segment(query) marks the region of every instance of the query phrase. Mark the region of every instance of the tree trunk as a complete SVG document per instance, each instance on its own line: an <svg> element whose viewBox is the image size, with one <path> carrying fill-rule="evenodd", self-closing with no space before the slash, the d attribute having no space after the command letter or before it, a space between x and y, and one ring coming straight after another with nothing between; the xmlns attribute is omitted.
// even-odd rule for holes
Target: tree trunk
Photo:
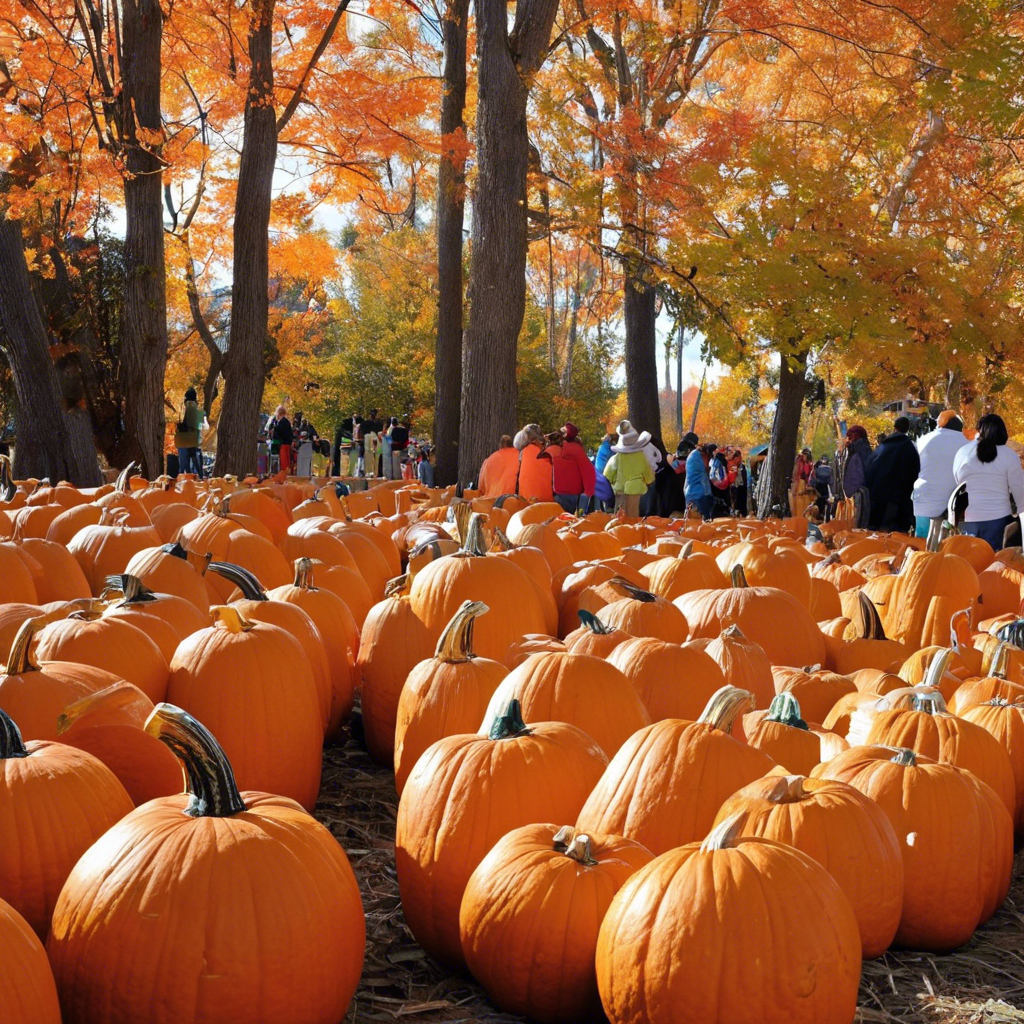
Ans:
<svg viewBox="0 0 1024 1024"><path fill-rule="evenodd" d="M678 331L678 343L676 367L676 384L675 411L677 440L681 440L683 433L683 407L682 403L683 353L685 345L685 328L680 324Z"/></svg>
<svg viewBox="0 0 1024 1024"><path fill-rule="evenodd" d="M162 131L160 97L162 20L161 6L156 0L127 0L121 5L123 38L122 95L124 133L127 148L124 199L126 222L124 253L125 269L124 311L121 332L121 363L125 429L131 451L140 462L143 474L151 479L163 472L164 430L164 375L168 353L161 160L156 149L138 135L140 129L157 138Z"/></svg>
<svg viewBox="0 0 1024 1024"><path fill-rule="evenodd" d="M46 331L33 293L25 256L20 222L0 216L0 340L11 367L18 405L14 474L19 478L48 478L54 483L65 479L78 486L96 486L102 482L92 440L91 424L85 410L77 409L65 414L57 374L49 352Z"/></svg>
<svg viewBox="0 0 1024 1024"><path fill-rule="evenodd" d="M249 34L250 82L246 97L243 141L237 186L233 232L233 276L231 318L228 350L224 367L225 390L218 430L216 474L250 475L256 468L258 423L265 381L265 352L268 335L269 295L269 224L277 145L277 128L273 88L272 31L274 0L252 0Z"/></svg>
<svg viewBox="0 0 1024 1024"><path fill-rule="evenodd" d="M625 367L627 387L627 400L630 420L638 430L648 430L653 435L661 437L660 408L656 359L656 290L637 276L629 275L625 281Z"/></svg>
<svg viewBox="0 0 1024 1024"><path fill-rule="evenodd" d="M457 480L458 472L463 366L463 237L465 194L466 143L464 118L467 84L467 32L469 0L448 0L442 27L444 54L440 123L442 151L438 172L437 205L438 287L438 321L435 357L435 394L434 439L436 454L435 481L440 486L447 486Z"/></svg>
<svg viewBox="0 0 1024 1024"><path fill-rule="evenodd" d="M473 208L473 255L468 293L470 309L464 344L464 379L458 477L464 483L476 478L483 459L495 448L501 434L515 432L517 403L516 361L518 340L525 310L525 275L527 252L527 172L529 157L526 110L530 81L546 55L558 0L519 0L512 35L507 32L507 5L504 0L477 0L478 76L477 139L478 182Z"/></svg>
<svg viewBox="0 0 1024 1024"><path fill-rule="evenodd" d="M763 519L778 505L787 513L789 509L789 495L796 455L799 427L806 390L806 369L808 350L804 348L791 355L780 352L780 375L778 396L767 456L761 470L756 491L757 514Z"/></svg>
<svg viewBox="0 0 1024 1024"><path fill-rule="evenodd" d="M561 381L561 392L563 397L567 398L571 396L574 355L578 333L578 324L580 299L578 280L573 289L571 301L572 303L567 330L565 361Z"/></svg>

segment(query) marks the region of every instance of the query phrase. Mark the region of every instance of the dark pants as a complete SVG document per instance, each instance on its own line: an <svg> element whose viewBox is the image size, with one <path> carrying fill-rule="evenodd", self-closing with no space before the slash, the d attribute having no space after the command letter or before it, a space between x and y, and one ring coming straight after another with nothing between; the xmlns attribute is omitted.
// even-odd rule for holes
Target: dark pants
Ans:
<svg viewBox="0 0 1024 1024"><path fill-rule="evenodd" d="M986 521L964 522L959 525L962 533L975 536L988 542L996 552L1002 549L1005 529L1013 522L1013 516L1006 516L998 519Z"/></svg>
<svg viewBox="0 0 1024 1024"><path fill-rule="evenodd" d="M566 512L575 515L579 507L580 501L580 495L566 494L554 494L554 499Z"/></svg>
<svg viewBox="0 0 1024 1024"><path fill-rule="evenodd" d="M189 448L178 448L179 473L193 473L199 480L203 477L201 453L199 447L193 447Z"/></svg>

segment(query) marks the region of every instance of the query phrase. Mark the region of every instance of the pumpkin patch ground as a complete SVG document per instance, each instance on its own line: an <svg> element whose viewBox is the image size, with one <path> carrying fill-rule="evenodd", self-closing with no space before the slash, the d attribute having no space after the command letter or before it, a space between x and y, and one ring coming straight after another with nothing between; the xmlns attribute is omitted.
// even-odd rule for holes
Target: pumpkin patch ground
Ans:
<svg viewBox="0 0 1024 1024"><path fill-rule="evenodd" d="M324 750L321 796L313 814L334 834L347 853L359 882L367 921L367 946L363 976L344 1023L406 1020L420 1024L510 1024L525 1019L497 1011L482 990L467 975L450 970L428 957L411 936L402 915L394 858L394 839L398 802L393 773L374 763L347 730L341 742ZM897 951L863 963L856 1022L860 1024L1014 1024L1024 1021L1024 856L1018 854L1010 894L1000 910L960 950L946 956Z"/></svg>

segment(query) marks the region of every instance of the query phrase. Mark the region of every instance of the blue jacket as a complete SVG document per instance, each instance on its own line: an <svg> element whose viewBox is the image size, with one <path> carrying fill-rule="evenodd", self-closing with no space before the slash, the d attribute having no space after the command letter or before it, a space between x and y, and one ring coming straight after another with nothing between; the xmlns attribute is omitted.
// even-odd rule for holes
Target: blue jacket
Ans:
<svg viewBox="0 0 1024 1024"><path fill-rule="evenodd" d="M607 436L606 436L601 443L595 456L594 462L596 473L599 477L602 473L612 454L611 447L611 443Z"/></svg>
<svg viewBox="0 0 1024 1024"><path fill-rule="evenodd" d="M694 449L687 457L685 466L686 474L684 497L687 502L699 501L712 493L711 488L710 478L701 453L699 449Z"/></svg>

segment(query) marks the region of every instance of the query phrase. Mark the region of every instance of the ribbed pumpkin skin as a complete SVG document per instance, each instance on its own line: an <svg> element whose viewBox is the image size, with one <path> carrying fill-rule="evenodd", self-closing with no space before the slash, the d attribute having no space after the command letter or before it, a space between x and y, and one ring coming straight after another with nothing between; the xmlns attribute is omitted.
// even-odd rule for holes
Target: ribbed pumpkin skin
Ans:
<svg viewBox="0 0 1024 1024"><path fill-rule="evenodd" d="M652 860L652 854L636 842L612 836L590 835L589 851L594 864L581 864L552 842L560 827L552 824L533 824L511 831L499 841L471 875L460 908L460 929L463 952L469 970L500 1009L547 1024L596 1019L601 1014L594 961L599 929L612 898L629 877Z"/></svg>
<svg viewBox="0 0 1024 1024"><path fill-rule="evenodd" d="M25 744L30 756L0 759L0 899L6 900L21 914L40 937L45 939L59 892L80 856L105 832L133 808L130 797L111 771L91 755L64 744L32 741Z"/></svg>
<svg viewBox="0 0 1024 1024"><path fill-rule="evenodd" d="M726 683L725 675L714 660L700 648L684 644L675 644L645 637L625 641L617 646L608 657L608 662L624 674L634 687L653 721L669 718L692 720L698 718L712 695Z"/></svg>
<svg viewBox="0 0 1024 1024"><path fill-rule="evenodd" d="M343 851L331 835L290 800L261 793L242 793L248 810L228 818L186 816L186 796L166 797L140 807L99 840L79 862L60 895L47 948L62 998L63 1024L190 1024L204 1022L274 1021L283 1024L334 1024L343 1018L362 969L365 925L357 883Z"/></svg>
<svg viewBox="0 0 1024 1024"><path fill-rule="evenodd" d="M986 702L972 705L959 713L961 718L982 728L996 739L1007 752L1014 775L1016 791L1016 800L1014 818L1015 827L1018 832L1024 831L1024 706L1012 704Z"/></svg>
<svg viewBox="0 0 1024 1024"><path fill-rule="evenodd" d="M709 724L667 718L641 730L628 739L613 758L579 814L575 824L582 831L625 836L643 844L656 855L704 836L709 830L723 801L743 786L768 773L775 765L768 755L747 746Z"/></svg>
<svg viewBox="0 0 1024 1024"><path fill-rule="evenodd" d="M809 722L821 723L825 720L837 701L842 697L856 691L856 686L849 678L830 671L807 671L800 669L774 667L773 672L776 693L789 692L798 700L802 711L802 717Z"/></svg>
<svg viewBox="0 0 1024 1024"><path fill-rule="evenodd" d="M978 881L984 875L983 862L993 854L981 848L982 820L977 793L962 771L918 754L916 765L904 765L894 762L895 748L880 746L856 746L814 769L813 777L846 782L876 802L886 814L896 834L903 857L904 889L903 909L895 943L910 948L946 953L968 941L978 924L986 900Z"/></svg>
<svg viewBox="0 0 1024 1024"><path fill-rule="evenodd" d="M590 738L570 724L548 722L529 725L526 733L495 740L475 734L452 735L432 745L419 759L407 781L399 805L396 830L396 866L402 905L407 923L418 943L432 956L450 965L464 965L459 929L459 910L468 878L499 838L514 828L540 821L573 821L607 763L603 752Z"/></svg>
<svg viewBox="0 0 1024 1024"><path fill-rule="evenodd" d="M0 544L0 603L19 603L33 605L40 603L31 571L20 556L15 544L4 542Z"/></svg>
<svg viewBox="0 0 1024 1024"><path fill-rule="evenodd" d="M730 849L703 852L697 843L668 851L631 877L615 896L601 929L596 956L598 984L605 1011L612 1024L847 1024L855 1014L861 963L860 938L853 911L836 883L819 864L800 851L763 839L745 838Z"/></svg>
<svg viewBox="0 0 1024 1024"><path fill-rule="evenodd" d="M980 584L974 568L965 560L954 554L914 551L907 556L893 582L891 595L883 613L883 622L887 637L905 643L912 651L931 645L948 643L951 617L957 612L973 606L980 593Z"/></svg>
<svg viewBox="0 0 1024 1024"><path fill-rule="evenodd" d="M632 597L623 597L602 607L599 618L609 626L621 629L635 637L650 637L673 643L681 644L689 638L689 627L685 617L673 603L659 596L650 602L638 600Z"/></svg>
<svg viewBox="0 0 1024 1024"><path fill-rule="evenodd" d="M713 639L704 638L693 643L697 645L704 645L703 649L720 667L727 683L749 691L754 695L756 709L767 709L775 695L775 689L771 663L760 645L746 637L738 628L730 627Z"/></svg>
<svg viewBox="0 0 1024 1024"><path fill-rule="evenodd" d="M3 994L3 1024L61 1024L61 1014L55 985L46 952L39 939L22 916L7 903L0 898L0 990Z"/></svg>
<svg viewBox="0 0 1024 1024"><path fill-rule="evenodd" d="M131 558L143 549L160 545L161 538L152 526L136 526L104 525L98 524L82 528L68 543L68 549L79 563L93 593L96 597L104 590L107 576L124 572Z"/></svg>
<svg viewBox="0 0 1024 1024"><path fill-rule="evenodd" d="M553 652L533 656L507 675L496 688L482 717L476 724L479 731L486 731L494 717L500 714L513 698L519 700L526 721L561 721L574 725L592 738L610 759L633 733L649 724L651 719L635 689L621 672L607 661L588 655Z"/></svg>
<svg viewBox="0 0 1024 1024"><path fill-rule="evenodd" d="M736 565L741 565L751 586L773 587L786 591L799 601L804 608L810 608L810 575L806 562L797 554L788 550L769 547L767 540L741 541L717 555L716 563L724 576L728 575Z"/></svg>
<svg viewBox="0 0 1024 1024"><path fill-rule="evenodd" d="M899 843L887 817L875 802L843 782L791 776L790 788L796 791L792 797L779 798L773 795L787 778L772 774L745 787L724 803L716 819L716 825L741 812L744 816L740 834L768 839L799 849L824 867L847 896L857 918L864 958L878 957L890 946L900 921L903 899L903 868Z"/></svg>
<svg viewBox="0 0 1024 1024"><path fill-rule="evenodd" d="M159 547L151 547L136 553L128 562L122 571L138 577L148 588L156 592L170 593L184 598L194 604L202 612L207 612L210 604L208 591L203 576L186 560L165 552Z"/></svg>
<svg viewBox="0 0 1024 1024"><path fill-rule="evenodd" d="M39 603L43 604L58 601L67 601L89 597L91 592L89 584L77 560L64 546L38 538L25 538L18 543L18 547L41 567L41 575L34 580Z"/></svg>
<svg viewBox="0 0 1024 1024"><path fill-rule="evenodd" d="M750 730L744 722L748 745L768 755L780 767L793 774L802 775L808 774L821 760L821 741L814 732L781 722L773 721L758 711L759 720Z"/></svg>

